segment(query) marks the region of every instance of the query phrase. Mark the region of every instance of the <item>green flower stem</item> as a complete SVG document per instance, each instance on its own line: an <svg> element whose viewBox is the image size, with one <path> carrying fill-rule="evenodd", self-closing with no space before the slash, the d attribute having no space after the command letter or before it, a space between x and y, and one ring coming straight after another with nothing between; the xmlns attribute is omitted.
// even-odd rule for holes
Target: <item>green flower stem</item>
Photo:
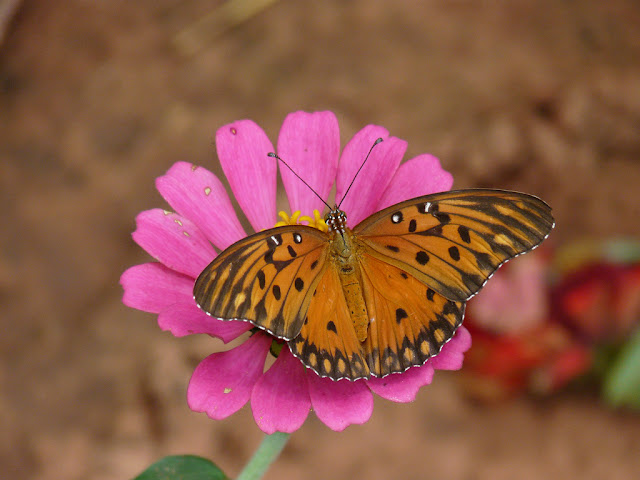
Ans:
<svg viewBox="0 0 640 480"><path fill-rule="evenodd" d="M286 444L290 436L288 433L276 432L274 434L265 436L262 442L243 470L237 478L237 480L258 480L262 477L270 465L278 456Z"/></svg>

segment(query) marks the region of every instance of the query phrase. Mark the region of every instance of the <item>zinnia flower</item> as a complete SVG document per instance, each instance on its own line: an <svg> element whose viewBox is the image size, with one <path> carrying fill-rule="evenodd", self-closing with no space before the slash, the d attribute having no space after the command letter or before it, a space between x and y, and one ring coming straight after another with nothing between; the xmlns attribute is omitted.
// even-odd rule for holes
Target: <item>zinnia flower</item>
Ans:
<svg viewBox="0 0 640 480"><path fill-rule="evenodd" d="M461 326L453 339L444 346L441 352L422 366L382 378L352 381L321 378L292 355L285 343L272 366L265 371L265 361L273 346L280 345L275 338L258 329L237 347L210 355L198 365L190 381L187 395L190 408L222 420L237 411L249 401L257 424L266 433L295 431L303 424L311 408L322 422L335 431L368 421L373 411L373 393L396 402L411 402L421 387L430 383L435 369L460 369L464 353L470 346L470 334ZM134 240L158 261L131 267L122 276L123 302L130 307L157 314L160 327L178 336L203 332L228 343L253 328L251 324L239 321L222 321L208 316L195 305L192 292L194 280L216 255L214 247L221 251L247 235L242 227L220 180L208 170L180 161L155 182L158 190L176 213L155 209L138 214ZM450 189L453 179L432 155L420 155L400 165L407 144L379 126L369 125L357 133L340 154L340 139L337 119L332 112L296 112L287 116L279 133L277 152L323 198L327 199L335 181L337 199L342 197L374 141L381 136L385 141L374 149L342 205L351 227L376 211L406 199ZM216 135L217 154L234 195L254 231L273 227L276 222L277 162L266 154L275 150L262 128L250 120L241 120L220 128ZM288 170L282 168L281 175L292 212L300 211L307 215L322 207L321 201ZM284 218L296 220L296 214Z"/></svg>

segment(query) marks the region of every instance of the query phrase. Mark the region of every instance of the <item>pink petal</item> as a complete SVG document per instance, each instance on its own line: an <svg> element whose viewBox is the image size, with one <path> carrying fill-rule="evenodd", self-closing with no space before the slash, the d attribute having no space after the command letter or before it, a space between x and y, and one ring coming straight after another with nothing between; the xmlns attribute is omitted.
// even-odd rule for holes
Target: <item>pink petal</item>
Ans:
<svg viewBox="0 0 640 480"><path fill-rule="evenodd" d="M338 202L344 197L345 193L376 139L381 137L385 140L374 147L369 158L355 180L353 185L341 206L342 210L346 212L349 226L353 226L374 212L380 198L397 169L407 147L407 142L395 137L390 137L387 130L379 126L369 125L357 133L350 142L346 145L340 160L337 177L336 201Z"/></svg>
<svg viewBox="0 0 640 480"><path fill-rule="evenodd" d="M223 170L238 202L252 226L257 231L272 227L276 219L276 192L277 160L266 155L274 150L272 144L262 129L251 120L242 120L221 127L216 134L216 145L219 159Z"/></svg>
<svg viewBox="0 0 640 480"><path fill-rule="evenodd" d="M271 338L264 334L258 332L241 345L226 352L214 353L202 361L196 368L190 381L187 393L188 404L191 409L198 412L205 412L213 419L223 419L236 412L246 404L250 397L253 387L263 373L264 363L271 344Z"/></svg>
<svg viewBox="0 0 640 480"><path fill-rule="evenodd" d="M208 170L185 162L178 162L171 167L167 173L156 180L156 188L176 212L194 222L209 240L218 248L223 249L242 238L246 235L237 217L224 187L218 178Z"/></svg>
<svg viewBox="0 0 640 480"><path fill-rule="evenodd" d="M471 335L465 327L460 326L452 339L444 345L439 354L429 360L429 362L436 370L459 370L462 366L465 352L471 347Z"/></svg>
<svg viewBox="0 0 640 480"><path fill-rule="evenodd" d="M351 424L362 424L369 420L373 410L373 396L365 381L352 381L346 380L334 381L328 378L322 378L311 370L307 370L307 376L311 401L312 406L318 418L330 428L335 431L341 431Z"/></svg>
<svg viewBox="0 0 640 480"><path fill-rule="evenodd" d="M546 321L548 317L549 299L547 282L548 270L548 264L536 250L501 269L483 289L482 295L478 295L468 304L468 308L473 312L473 320L475 325L494 333L505 334L518 334L524 331L532 330Z"/></svg>
<svg viewBox="0 0 640 480"><path fill-rule="evenodd" d="M203 333L222 339L224 343L228 343L251 329L253 325L247 322L239 321L224 321L211 317L198 308L192 299L187 303L177 303L170 306L161 311L158 318L158 322L161 329L170 331L172 334L178 337L194 334Z"/></svg>
<svg viewBox="0 0 640 480"><path fill-rule="evenodd" d="M141 212L136 218L137 228L131 237L146 251L169 268L195 278L215 257L216 253L207 239L197 227L190 221L176 214L158 209Z"/></svg>
<svg viewBox="0 0 640 480"><path fill-rule="evenodd" d="M159 263L148 263L130 267L121 275L120 282L124 288L123 303L129 307L152 313L158 313L167 307L175 303L192 301L194 280L174 271Z"/></svg>
<svg viewBox="0 0 640 480"><path fill-rule="evenodd" d="M287 346L284 346L274 364L257 382L251 394L251 406L255 420L261 430L267 434L271 434L277 431L291 433L300 428L307 417L310 410L310 400L305 369L299 360L292 355Z"/></svg>
<svg viewBox="0 0 640 480"><path fill-rule="evenodd" d="M416 157L402 164L398 169L379 201L376 210L381 210L387 207L408 199L439 192L450 190L453 183L453 179L452 175L441 167L440 162L435 156L424 154Z"/></svg>
<svg viewBox="0 0 640 480"><path fill-rule="evenodd" d="M383 378L370 378L367 383L370 389L379 396L392 401L402 403L412 402L420 388L431 383L435 371L428 361L425 365L414 367L402 373L389 375Z"/></svg>
<svg viewBox="0 0 640 480"><path fill-rule="evenodd" d="M340 139L338 121L334 114L329 111L312 113L302 112L291 113L284 120L278 139L278 155L326 201L333 185L337 170L340 151ZM285 165L280 165L281 176L286 190L292 212L299 210L305 215L312 215L313 210L318 209L321 213L324 208L322 201L298 178Z"/></svg>

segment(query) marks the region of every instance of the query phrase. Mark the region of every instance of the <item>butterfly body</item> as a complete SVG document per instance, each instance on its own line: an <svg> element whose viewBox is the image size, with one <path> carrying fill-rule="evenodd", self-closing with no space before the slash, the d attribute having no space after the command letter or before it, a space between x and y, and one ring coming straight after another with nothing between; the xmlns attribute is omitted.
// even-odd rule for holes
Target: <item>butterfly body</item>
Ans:
<svg viewBox="0 0 640 480"><path fill-rule="evenodd" d="M291 225L262 231L237 242L219 255L199 276L194 287L194 297L199 307L212 316L228 320L244 320L288 342L291 352L320 375L336 380L381 377L423 364L450 340L463 320L465 302L479 291L496 269L506 261L537 246L547 236L554 225L549 206L532 195L496 190L477 189L446 192L411 199L377 212L350 229L345 214L336 207L326 217L329 233L305 225Z"/></svg>
<svg viewBox="0 0 640 480"><path fill-rule="evenodd" d="M367 312L366 302L363 296L361 272L359 266L359 247L352 232L346 225L346 214L335 207L325 218L331 238L330 243L330 261L333 262L339 274L340 281L345 299L358 341L363 342L367 336L367 330L370 319Z"/></svg>

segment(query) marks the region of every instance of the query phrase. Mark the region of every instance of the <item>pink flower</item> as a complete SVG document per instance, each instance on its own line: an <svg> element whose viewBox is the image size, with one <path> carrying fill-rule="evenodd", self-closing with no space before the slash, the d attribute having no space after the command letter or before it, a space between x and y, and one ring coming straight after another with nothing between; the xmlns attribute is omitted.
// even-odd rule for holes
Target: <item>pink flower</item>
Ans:
<svg viewBox="0 0 640 480"><path fill-rule="evenodd" d="M321 378L292 355L287 347L283 347L274 364L265 372L264 365L275 338L259 330L238 346L206 357L196 368L188 388L188 403L193 410L206 413L213 419L225 419L250 401L257 425L266 433L295 431L303 424L311 408L322 422L337 432L352 424L362 424L371 417L373 406L373 393L396 402L411 402L421 387L430 383L435 369L460 369L464 353L470 346L470 334L461 326L452 340L446 344L440 353L422 366L382 378L355 381ZM205 332L227 343L251 329L251 324L238 321L223 321L207 316L196 305L192 297L193 281L217 254L213 247L221 250L247 235L237 217L222 183L208 170L180 161L155 182L159 192L177 213L155 209L139 213L133 239L159 262L134 266L123 273L121 280L124 290L123 302L130 307L157 314L160 327L178 336ZM280 131L277 151L325 200L336 182L337 198L341 198L376 137L386 140L375 148L342 205L352 226L376 211L405 199L450 189L452 176L440 167L438 159L429 155L420 155L399 166L408 144L379 126L369 125L358 132L340 154L339 126L332 112L296 112L287 116ZM241 120L220 128L216 135L217 152L224 172L239 204L255 231L272 227L276 221L277 162L266 154L275 150L263 130L251 120ZM280 173L292 211L300 210L307 215L324 205L315 195L285 168Z"/></svg>
<svg viewBox="0 0 640 480"><path fill-rule="evenodd" d="M547 280L549 259L544 249L539 248L527 255L522 256L514 262L509 262L500 269L483 289L482 294L470 300L467 306L467 317L473 319L474 325L489 332L500 334L517 334L534 329L544 323L548 317L549 305Z"/></svg>

